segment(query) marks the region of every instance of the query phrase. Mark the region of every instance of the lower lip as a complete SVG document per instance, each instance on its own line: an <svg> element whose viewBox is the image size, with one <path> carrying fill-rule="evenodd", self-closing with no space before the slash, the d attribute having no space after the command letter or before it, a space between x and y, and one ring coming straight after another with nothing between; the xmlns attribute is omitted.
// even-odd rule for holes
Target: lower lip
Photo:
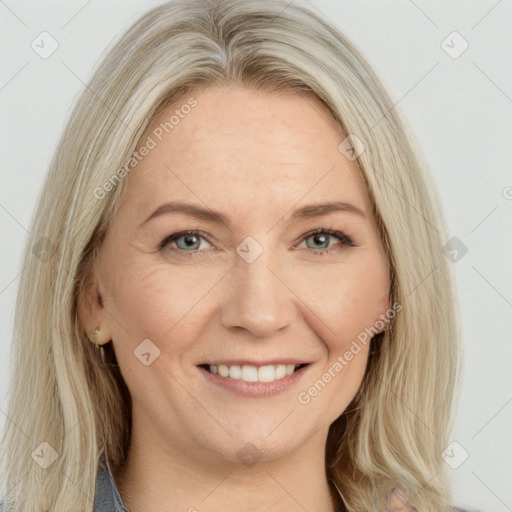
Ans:
<svg viewBox="0 0 512 512"><path fill-rule="evenodd" d="M201 367L198 368L208 381L222 388L243 396L250 397L265 397L279 394L285 391L302 378L311 365L310 364L281 379L266 383L264 382L249 382L239 379L235 379L227 377L223 377L217 374L213 374L207 370Z"/></svg>

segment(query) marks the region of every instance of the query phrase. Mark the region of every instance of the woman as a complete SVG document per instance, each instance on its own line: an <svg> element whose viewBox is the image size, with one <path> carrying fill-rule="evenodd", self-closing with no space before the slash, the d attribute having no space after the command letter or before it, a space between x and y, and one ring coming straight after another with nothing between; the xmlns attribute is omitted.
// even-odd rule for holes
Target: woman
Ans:
<svg viewBox="0 0 512 512"><path fill-rule="evenodd" d="M452 401L460 373L460 332L454 283L442 248L447 237L437 193L417 156L392 103L367 63L338 30L302 6L267 0L173 1L154 9L137 22L109 52L78 101L55 156L30 231L17 303L13 379L2 447L4 508L12 511L196 510L435 511L453 510L441 454L449 442Z"/></svg>

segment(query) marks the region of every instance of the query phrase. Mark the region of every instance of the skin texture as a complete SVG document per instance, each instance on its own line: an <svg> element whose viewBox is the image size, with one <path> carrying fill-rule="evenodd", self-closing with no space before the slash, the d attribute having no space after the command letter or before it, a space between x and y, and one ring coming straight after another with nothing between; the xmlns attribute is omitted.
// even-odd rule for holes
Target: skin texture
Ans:
<svg viewBox="0 0 512 512"><path fill-rule="evenodd" d="M344 138L325 105L312 94L279 94L236 87L196 88L151 123L143 139L192 96L198 103L129 174L126 195L103 243L94 268L93 282L79 311L85 329L100 327L100 343L111 341L133 401L133 431L127 463L113 474L126 507L132 512L149 510L214 512L285 510L292 512L334 510L325 472L325 445L329 426L347 407L363 380L370 345L366 345L306 406L298 402L297 393L308 389L347 351L360 332L374 325L389 307L389 279L387 261L371 209L368 194L356 162L348 160L337 148ZM301 380L279 395L264 397L243 397L211 384L196 366L207 361L241 358L265 360L292 356L311 363ZM188 202L224 213L230 219L231 228L181 213L166 213L143 223L158 206L171 200ZM347 202L366 212L366 217L344 211L292 221L292 213L302 206L331 201ZM145 338L159 348L161 354L147 367L133 353ZM250 235L264 250L251 264L238 254L236 248ZM159 245L167 236L185 230L200 230L209 236L194 241L176 240L160 250ZM348 246L334 236L307 234L318 228L340 230L357 246ZM241 462L239 452L248 442L255 446L257 463L249 465Z"/></svg>

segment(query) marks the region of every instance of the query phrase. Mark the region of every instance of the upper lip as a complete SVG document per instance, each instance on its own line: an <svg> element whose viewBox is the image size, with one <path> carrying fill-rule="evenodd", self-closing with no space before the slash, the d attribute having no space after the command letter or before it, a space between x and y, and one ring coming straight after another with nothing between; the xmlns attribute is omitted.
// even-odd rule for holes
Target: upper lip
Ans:
<svg viewBox="0 0 512 512"><path fill-rule="evenodd" d="M240 366L247 365L258 367L262 366L284 364L293 364L297 365L304 364L309 364L309 362L305 361L295 358L274 358L274 359L262 361L260 360L238 359L226 359L214 361L206 362L200 364L197 366L208 364L206 365L210 365L217 366L221 364L228 366L232 366L236 365Z"/></svg>

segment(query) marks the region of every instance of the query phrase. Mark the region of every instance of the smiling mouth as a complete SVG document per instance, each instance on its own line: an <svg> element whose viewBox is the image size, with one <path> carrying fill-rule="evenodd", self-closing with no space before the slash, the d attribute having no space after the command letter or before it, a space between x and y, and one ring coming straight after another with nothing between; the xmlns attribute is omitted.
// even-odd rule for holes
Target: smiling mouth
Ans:
<svg viewBox="0 0 512 512"><path fill-rule="evenodd" d="M309 365L311 363L305 363L301 364L281 364L257 366L249 365L225 365L221 364L217 365L203 364L198 366L213 374L222 377L230 379L241 380L247 382L262 382L267 383L282 379L292 374Z"/></svg>

